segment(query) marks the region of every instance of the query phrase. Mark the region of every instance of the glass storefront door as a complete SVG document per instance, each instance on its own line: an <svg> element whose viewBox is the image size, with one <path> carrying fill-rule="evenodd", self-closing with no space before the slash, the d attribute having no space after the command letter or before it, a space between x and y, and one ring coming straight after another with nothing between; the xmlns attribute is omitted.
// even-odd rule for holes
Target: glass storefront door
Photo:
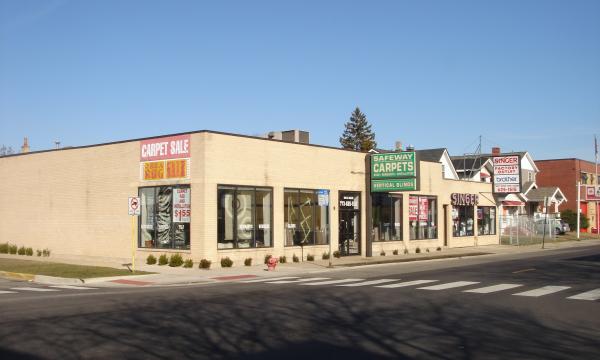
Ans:
<svg viewBox="0 0 600 360"><path fill-rule="evenodd" d="M344 256L349 255L359 255L361 250L360 219L360 194L358 193L340 192L339 201L339 248L340 254Z"/></svg>

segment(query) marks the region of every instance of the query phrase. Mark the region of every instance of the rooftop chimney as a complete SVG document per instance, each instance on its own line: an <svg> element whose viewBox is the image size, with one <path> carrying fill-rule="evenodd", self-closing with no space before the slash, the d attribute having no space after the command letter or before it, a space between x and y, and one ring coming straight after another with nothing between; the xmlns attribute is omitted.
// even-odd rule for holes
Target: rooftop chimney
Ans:
<svg viewBox="0 0 600 360"><path fill-rule="evenodd" d="M30 148L28 144L28 138L26 137L25 136L23 144L21 148L21 153L28 153L30 150Z"/></svg>
<svg viewBox="0 0 600 360"><path fill-rule="evenodd" d="M415 149L413 145L411 144L409 144L406 149L406 151L414 151Z"/></svg>
<svg viewBox="0 0 600 360"><path fill-rule="evenodd" d="M402 142L400 141L396 141L395 144L395 151L399 152L402 151Z"/></svg>
<svg viewBox="0 0 600 360"><path fill-rule="evenodd" d="M501 154L501 150L500 147L492 147L492 155L499 155Z"/></svg>

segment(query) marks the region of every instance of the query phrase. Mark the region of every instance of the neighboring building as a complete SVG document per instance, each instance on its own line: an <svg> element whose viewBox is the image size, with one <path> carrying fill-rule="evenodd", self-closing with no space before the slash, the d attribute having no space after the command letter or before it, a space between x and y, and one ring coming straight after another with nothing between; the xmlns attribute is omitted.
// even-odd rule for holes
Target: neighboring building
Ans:
<svg viewBox="0 0 600 360"><path fill-rule="evenodd" d="M491 183L459 180L445 149L416 151L417 189L408 191L369 192L369 153L308 144L308 133L294 131L287 141L207 131L200 131L94 145L18 154L0 158L0 241L41 249L49 248L56 257L124 261L134 252L139 263L150 254L179 253L196 261L204 258L217 262L228 255L239 266L248 256L260 263L266 254L289 257L311 254L319 258L331 248L343 255L378 256L381 251L429 249L499 243L497 210ZM132 219L127 213L126 199L139 195L141 214L135 218L135 248L131 249Z"/></svg>
<svg viewBox="0 0 600 360"><path fill-rule="evenodd" d="M558 210L563 211L567 209L577 212L577 183L581 181L580 207L582 212L589 219L590 227L581 230L585 232L590 231L597 232L600 222L598 215L600 196L597 195L598 191L598 180L595 173L596 169L595 163L589 161L573 158L566 158L562 159L550 159L537 161L540 171L538 175L538 184L545 186L558 186L571 201L560 205Z"/></svg>

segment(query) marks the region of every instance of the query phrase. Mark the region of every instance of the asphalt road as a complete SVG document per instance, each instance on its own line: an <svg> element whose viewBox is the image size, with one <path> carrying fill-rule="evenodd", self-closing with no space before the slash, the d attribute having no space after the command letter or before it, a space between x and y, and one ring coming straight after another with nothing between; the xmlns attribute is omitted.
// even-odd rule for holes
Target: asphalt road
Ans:
<svg viewBox="0 0 600 360"><path fill-rule="evenodd" d="M283 359L337 358L346 359L410 358L433 359L567 359L591 359L600 357L600 302L597 298L600 287L600 246L531 254L365 267L300 275L294 278L256 282L242 282L176 287L79 289L75 288L54 288L0 280L0 358L49 359L114 358L143 359L164 358ZM45 289L50 291L23 290L22 287Z"/></svg>

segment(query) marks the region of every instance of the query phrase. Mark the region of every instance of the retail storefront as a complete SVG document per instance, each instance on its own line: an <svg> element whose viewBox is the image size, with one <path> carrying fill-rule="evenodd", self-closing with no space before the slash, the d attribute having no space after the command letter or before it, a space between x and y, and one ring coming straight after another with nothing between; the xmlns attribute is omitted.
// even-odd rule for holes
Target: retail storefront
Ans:
<svg viewBox="0 0 600 360"><path fill-rule="evenodd" d="M0 189L0 242L51 249L53 256L126 261L131 253L131 222L126 206L128 197L139 196L141 209L134 232L136 258L142 262L148 254L180 253L195 260L208 259L216 261L228 255L238 266L249 256L259 263L266 254L291 257L312 254L319 260L324 252L339 251L342 255L377 256L384 250L449 247L497 243L495 209L490 184L444 179L442 165L437 162L420 161L412 152L391 153L378 166L379 178L371 180L370 154L328 147L205 131L17 155L0 158L0 175L4 185ZM458 194L459 203L453 202L453 194Z"/></svg>

